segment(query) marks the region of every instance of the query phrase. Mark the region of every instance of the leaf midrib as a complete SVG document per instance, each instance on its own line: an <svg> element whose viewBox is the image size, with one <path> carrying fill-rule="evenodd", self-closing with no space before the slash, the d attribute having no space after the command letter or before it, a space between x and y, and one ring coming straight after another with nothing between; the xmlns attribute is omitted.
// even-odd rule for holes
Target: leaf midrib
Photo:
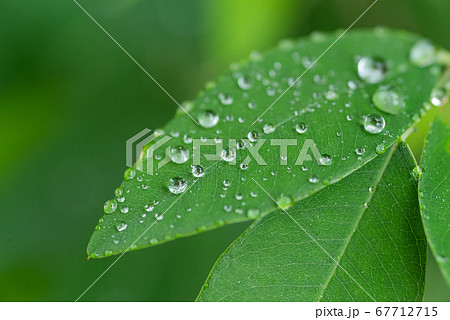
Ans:
<svg viewBox="0 0 450 320"><path fill-rule="evenodd" d="M348 237L344 243L344 245L340 253L336 259L337 263L335 263L331 273L327 280L322 287L319 297L320 297L319 301L322 301L323 295L329 284L331 280L336 273L337 268L341 261L347 249L350 242L353 237L360 222L366 211L367 207L363 206L355 223L352 229L353 229L352 233ZM391 149L386 160L381 169L378 176L375 180L374 186L377 186L383 176L385 171L391 160L394 153L398 148L398 143L396 143ZM369 204L377 191L373 192L369 192L369 195L366 201Z"/></svg>

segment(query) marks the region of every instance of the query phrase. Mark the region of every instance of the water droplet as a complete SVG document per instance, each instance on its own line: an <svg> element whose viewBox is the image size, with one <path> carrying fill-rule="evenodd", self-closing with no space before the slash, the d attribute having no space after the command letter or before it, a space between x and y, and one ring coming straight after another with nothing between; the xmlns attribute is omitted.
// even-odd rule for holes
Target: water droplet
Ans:
<svg viewBox="0 0 450 320"><path fill-rule="evenodd" d="M426 67L432 65L436 60L436 49L434 45L428 40L420 40L411 48L409 56L410 62L417 66L422 67Z"/></svg>
<svg viewBox="0 0 450 320"><path fill-rule="evenodd" d="M145 211L150 212L154 210L154 206L152 205L146 204L144 207Z"/></svg>
<svg viewBox="0 0 450 320"><path fill-rule="evenodd" d="M253 83L252 79L248 77L240 77L237 82L240 89L241 88L243 90L248 90L252 87Z"/></svg>
<svg viewBox="0 0 450 320"><path fill-rule="evenodd" d="M225 212L231 212L232 210L232 206L230 205L225 205L224 208Z"/></svg>
<svg viewBox="0 0 450 320"><path fill-rule="evenodd" d="M192 142L193 138L192 140L192 137L186 134L183 136L183 139L184 143L188 144Z"/></svg>
<svg viewBox="0 0 450 320"><path fill-rule="evenodd" d="M201 165L196 165L192 166L192 173L194 177L200 177L204 176L205 172L205 170L203 166Z"/></svg>
<svg viewBox="0 0 450 320"><path fill-rule="evenodd" d="M384 129L385 125L385 121L383 117L381 115L377 114L370 114L366 116L365 115L364 124L364 129L368 132L372 134L377 134L381 132Z"/></svg>
<svg viewBox="0 0 450 320"><path fill-rule="evenodd" d="M124 189L120 187L118 188L116 188L115 192L115 196L117 197L121 197L123 195L124 191Z"/></svg>
<svg viewBox="0 0 450 320"><path fill-rule="evenodd" d="M231 161L235 160L236 156L236 150L231 148L226 148L222 150L221 155L222 159L227 162L231 162Z"/></svg>
<svg viewBox="0 0 450 320"><path fill-rule="evenodd" d="M245 148L245 144L243 140L240 140L236 142L236 146L238 150L239 149L240 150Z"/></svg>
<svg viewBox="0 0 450 320"><path fill-rule="evenodd" d="M185 179L181 177L174 177L169 180L169 184L168 187L170 192L174 194L179 194L185 191L187 186L187 183Z"/></svg>
<svg viewBox="0 0 450 320"><path fill-rule="evenodd" d="M256 219L258 218L260 214L258 209L249 209L247 212L247 217L250 219Z"/></svg>
<svg viewBox="0 0 450 320"><path fill-rule="evenodd" d="M385 152L386 149L384 145L382 144L378 144L380 145L377 145L375 150L377 154L381 154Z"/></svg>
<svg viewBox="0 0 450 320"><path fill-rule="evenodd" d="M263 128L263 132L266 134L270 134L274 132L276 128L273 124L270 123L266 123Z"/></svg>
<svg viewBox="0 0 450 320"><path fill-rule="evenodd" d="M319 160L319 165L324 166L328 166L332 164L332 159L330 155L325 154L321 156Z"/></svg>
<svg viewBox="0 0 450 320"><path fill-rule="evenodd" d="M236 200L240 200L239 201L243 199L243 195L241 193L237 193L235 196Z"/></svg>
<svg viewBox="0 0 450 320"><path fill-rule="evenodd" d="M314 175L310 177L308 181L311 183L315 183L314 184L318 182L319 180L317 176L315 175Z"/></svg>
<svg viewBox="0 0 450 320"><path fill-rule="evenodd" d="M173 162L179 164L185 163L189 158L189 150L183 146L175 146L170 149L170 157Z"/></svg>
<svg viewBox="0 0 450 320"><path fill-rule="evenodd" d="M356 154L360 156L364 154L365 153L365 149L361 147L362 148L357 148L355 151Z"/></svg>
<svg viewBox="0 0 450 320"><path fill-rule="evenodd" d="M228 180L224 180L223 183L224 187L229 187L231 184L232 183Z"/></svg>
<svg viewBox="0 0 450 320"><path fill-rule="evenodd" d="M259 136L257 132L256 131L252 131L248 133L248 139L252 142L256 142Z"/></svg>
<svg viewBox="0 0 450 320"><path fill-rule="evenodd" d="M198 116L198 120L201 126L205 128L210 128L214 126L218 123L219 119L219 117L214 111L210 110L205 110Z"/></svg>
<svg viewBox="0 0 450 320"><path fill-rule="evenodd" d="M241 162L240 167L242 170L247 170L248 168L248 164L246 163L242 163Z"/></svg>
<svg viewBox="0 0 450 320"><path fill-rule="evenodd" d="M373 97L373 101L375 105L379 110L392 114L396 115L400 113L404 108L405 104L403 95L400 89L396 87L390 86L382 86L378 88Z"/></svg>
<svg viewBox="0 0 450 320"><path fill-rule="evenodd" d="M133 168L129 168L125 170L124 175L124 180L131 180L135 177L136 173L136 170Z"/></svg>
<svg viewBox="0 0 450 320"><path fill-rule="evenodd" d="M127 224L122 222L123 223L121 223L118 225L117 225L116 229L120 232L126 229L127 228Z"/></svg>
<svg viewBox="0 0 450 320"><path fill-rule="evenodd" d="M302 123L298 123L295 128L297 133L302 134L304 134L307 130L308 127L307 126L305 123L301 122Z"/></svg>
<svg viewBox="0 0 450 320"><path fill-rule="evenodd" d="M116 211L118 203L114 200L109 200L105 202L104 207L104 211L106 214L110 214Z"/></svg>
<svg viewBox="0 0 450 320"><path fill-rule="evenodd" d="M359 61L357 66L358 72L358 76L363 80L368 83L375 84L373 83L378 83L384 80L386 76L388 71L388 67L385 61L379 58L366 57L362 57Z"/></svg>
<svg viewBox="0 0 450 320"><path fill-rule="evenodd" d="M218 96L218 98L223 105L231 105L233 103L233 99L231 95L226 93L220 93Z"/></svg>
<svg viewBox="0 0 450 320"><path fill-rule="evenodd" d="M286 209L292 206L294 203L293 199L289 196L282 194L277 198L277 203L282 209Z"/></svg>
<svg viewBox="0 0 450 320"><path fill-rule="evenodd" d="M447 100L447 97L445 88L436 88L432 90L431 95L431 102L434 106L439 107L445 104Z"/></svg>
<svg viewBox="0 0 450 320"><path fill-rule="evenodd" d="M122 207L120 211L125 214L129 212L129 207L123 207L123 209Z"/></svg>
<svg viewBox="0 0 450 320"><path fill-rule="evenodd" d="M370 188L369 186L369 192L373 193L374 191L375 193L375 188L371 186Z"/></svg>

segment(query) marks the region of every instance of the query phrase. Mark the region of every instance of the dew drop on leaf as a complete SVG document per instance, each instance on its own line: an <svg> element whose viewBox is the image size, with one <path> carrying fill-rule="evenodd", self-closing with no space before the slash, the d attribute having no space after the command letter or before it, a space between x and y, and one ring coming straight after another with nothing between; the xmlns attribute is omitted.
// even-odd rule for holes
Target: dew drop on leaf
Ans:
<svg viewBox="0 0 450 320"><path fill-rule="evenodd" d="M321 156L319 160L319 164L322 166L328 166L332 164L332 160L331 156L330 156L326 154L325 154Z"/></svg>
<svg viewBox="0 0 450 320"><path fill-rule="evenodd" d="M266 134L270 134L274 132L275 131L275 127L274 125L270 123L266 123L263 128L263 132Z"/></svg>
<svg viewBox="0 0 450 320"><path fill-rule="evenodd" d="M364 124L364 129L368 132L372 134L377 134L381 132L384 129L385 125L385 121L384 119L381 115L377 114L370 114L366 116L365 115Z"/></svg>
<svg viewBox="0 0 450 320"><path fill-rule="evenodd" d="M289 196L282 194L277 198L277 203L282 209L286 209L292 206L294 203L293 199Z"/></svg>
<svg viewBox="0 0 450 320"><path fill-rule="evenodd" d="M438 88L433 89L431 93L431 102L434 106L439 107L440 107L446 103L447 99L446 91L445 88L438 87Z"/></svg>
<svg viewBox="0 0 450 320"><path fill-rule="evenodd" d="M174 177L169 180L169 184L168 187L170 192L174 194L179 194L185 191L187 186L187 183L185 179L181 177Z"/></svg>
<svg viewBox="0 0 450 320"><path fill-rule="evenodd" d="M189 150L183 146L175 146L170 149L170 157L173 162L179 164L185 163L189 158Z"/></svg>
<svg viewBox="0 0 450 320"><path fill-rule="evenodd" d="M116 227L117 231L122 232L120 231L124 231L127 227L127 224L122 222L123 223L121 223Z"/></svg>
<svg viewBox="0 0 450 320"><path fill-rule="evenodd" d="M131 180L135 177L136 173L136 170L133 168L129 168L125 170L124 175L124 180Z"/></svg>
<svg viewBox="0 0 450 320"><path fill-rule="evenodd" d="M222 150L221 155L222 159L227 162L231 162L231 161L235 160L236 156L236 152L235 149L230 148L226 148Z"/></svg>
<svg viewBox="0 0 450 320"><path fill-rule="evenodd" d="M252 79L248 77L239 77L237 82L240 89L241 88L243 90L248 90L252 87L253 83Z"/></svg>
<svg viewBox="0 0 450 320"><path fill-rule="evenodd" d="M109 200L105 202L104 207L104 211L106 214L110 214L115 212L117 208L117 204L116 200Z"/></svg>
<svg viewBox="0 0 450 320"><path fill-rule="evenodd" d="M205 128L209 128L213 127L217 124L219 120L219 116L213 111L209 110L205 110L199 115L198 120L200 125Z"/></svg>
<svg viewBox="0 0 450 320"><path fill-rule="evenodd" d="M373 96L373 101L375 105L378 109L387 113L396 115L400 113L404 108L405 104L403 95L399 88L391 86L380 86L377 90Z"/></svg>
<svg viewBox="0 0 450 320"><path fill-rule="evenodd" d="M255 142L257 141L259 136L257 132L256 131L252 131L248 133L248 138L251 142Z"/></svg>
<svg viewBox="0 0 450 320"><path fill-rule="evenodd" d="M384 80L386 76L388 71L388 67L385 61L379 58L366 57L362 57L359 61L357 66L358 72L358 76L363 80L368 83L374 84L380 82Z"/></svg>
<svg viewBox="0 0 450 320"><path fill-rule="evenodd" d="M301 122L302 123L298 123L295 128L297 133L302 134L304 134L307 130L308 127L307 126L305 123Z"/></svg>
<svg viewBox="0 0 450 320"><path fill-rule="evenodd" d="M425 40L420 40L411 48L409 56L410 62L415 65L421 67L426 67L432 65L436 60L436 49L434 45L428 40L424 39Z"/></svg>
<svg viewBox="0 0 450 320"><path fill-rule="evenodd" d="M227 93L220 93L218 96L219 101L224 105L231 105L233 103L233 99L231 95Z"/></svg>
<svg viewBox="0 0 450 320"><path fill-rule="evenodd" d="M247 212L247 217L250 219L256 219L258 218L260 214L258 209L249 209Z"/></svg>
<svg viewBox="0 0 450 320"><path fill-rule="evenodd" d="M200 177L204 176L205 172L205 170L203 166L201 165L196 165L192 166L192 173L194 177Z"/></svg>

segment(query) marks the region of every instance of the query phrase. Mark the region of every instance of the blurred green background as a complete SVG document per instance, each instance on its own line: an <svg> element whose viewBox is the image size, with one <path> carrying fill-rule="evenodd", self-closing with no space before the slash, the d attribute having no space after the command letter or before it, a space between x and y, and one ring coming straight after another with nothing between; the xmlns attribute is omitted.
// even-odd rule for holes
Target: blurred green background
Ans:
<svg viewBox="0 0 450 320"><path fill-rule="evenodd" d="M0 0L0 301L21 300L43 300L74 301L115 258L85 261L87 243L97 221L102 215L104 201L112 197L114 188L120 184L125 166L125 141L142 129L162 127L175 113L176 105L70 0ZM373 1L359 0L171 0L79 0L81 4L179 101L194 98L206 81L211 80L226 69L231 62L246 58L250 51L270 48L283 38L303 36L315 30L331 30L348 27ZM225 248L246 228L247 224L239 224L126 255L81 299L95 301L193 301L214 262ZM450 45L448 14L450 10L449 0L380 0L355 27L370 27L381 25L418 32L449 49ZM427 274L426 300L450 302L450 290L445 285L431 256ZM410 140L416 155L420 154L424 134L428 125L425 121Z"/></svg>

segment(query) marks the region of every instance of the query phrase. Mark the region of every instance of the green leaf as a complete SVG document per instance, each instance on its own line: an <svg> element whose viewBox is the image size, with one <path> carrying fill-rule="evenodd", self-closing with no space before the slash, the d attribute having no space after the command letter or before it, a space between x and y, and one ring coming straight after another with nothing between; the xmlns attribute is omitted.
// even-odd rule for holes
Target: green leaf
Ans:
<svg viewBox="0 0 450 320"><path fill-rule="evenodd" d="M232 244L217 262L198 298L199 301L415 301L422 300L424 288L426 257L426 242L420 216L417 195L417 182L412 173L415 163L406 145L401 144L398 150L396 145L384 154L341 181L320 191L296 204L286 212L279 210L254 222L244 234Z"/></svg>
<svg viewBox="0 0 450 320"><path fill-rule="evenodd" d="M263 55L253 53L248 62L232 65L231 70L212 83L194 101L183 105L196 120L207 110L211 110L220 117L218 123L210 128L198 126L185 113L180 113L166 125L159 139L172 135L171 140L155 151L156 159L164 159L166 146L184 146L191 149L191 158L182 165L170 162L155 171L154 175L137 170L133 176L128 170L114 203L117 207L116 211L104 215L89 241L88 254L92 257L101 257L146 247L236 222L255 219L276 210L276 205L253 183L252 178L257 179L274 198L284 197L286 204L299 201L344 178L387 149L419 119L430 99L430 92L441 75L441 69L432 61L425 67L419 67L409 61L410 49L420 40L418 36L403 32L379 29L351 32L342 37L317 63L312 64L336 39L341 33L317 34L295 41L284 41L276 48ZM233 149L237 145L229 139L246 139L251 131L257 132L261 146L259 153L267 165L257 164L253 156L245 171L239 165L250 155L248 147L237 151L236 165L223 161L205 159L204 154L215 152L215 146L202 147L201 163L207 171L202 178L192 176L192 143L185 143L185 136L195 139L216 139L219 151L230 143ZM394 89L400 96L401 109L387 113L373 105L373 96L381 87ZM359 79L357 65L361 57L373 57L385 78L377 76L378 72L362 75L366 80ZM380 114L385 119L385 128L378 134L369 133L362 124L363 117L374 113ZM173 194L168 191L169 180L174 177L184 177L190 190L182 194ZM287 147L286 164L280 155L280 146L271 144L270 139L289 139L297 145ZM300 165L297 161L301 149L315 142L316 149L306 149L309 160ZM149 158L145 149L137 165L139 169L148 168ZM307 126L306 132L300 135L295 128L301 122ZM263 126L272 123L276 131L264 134ZM304 76L283 95L276 100L303 72ZM155 200L157 204L152 211L146 212ZM260 120L251 125L266 110ZM155 214L164 218L157 221ZM156 139L148 148L154 148ZM320 164L320 154L325 156Z"/></svg>
<svg viewBox="0 0 450 320"><path fill-rule="evenodd" d="M450 256L450 235L449 231L450 221L450 126L439 115L435 120L429 133L421 161L421 165L423 169L419 185L420 203L423 221L429 245L448 284L450 285L450 264L448 260Z"/></svg>

